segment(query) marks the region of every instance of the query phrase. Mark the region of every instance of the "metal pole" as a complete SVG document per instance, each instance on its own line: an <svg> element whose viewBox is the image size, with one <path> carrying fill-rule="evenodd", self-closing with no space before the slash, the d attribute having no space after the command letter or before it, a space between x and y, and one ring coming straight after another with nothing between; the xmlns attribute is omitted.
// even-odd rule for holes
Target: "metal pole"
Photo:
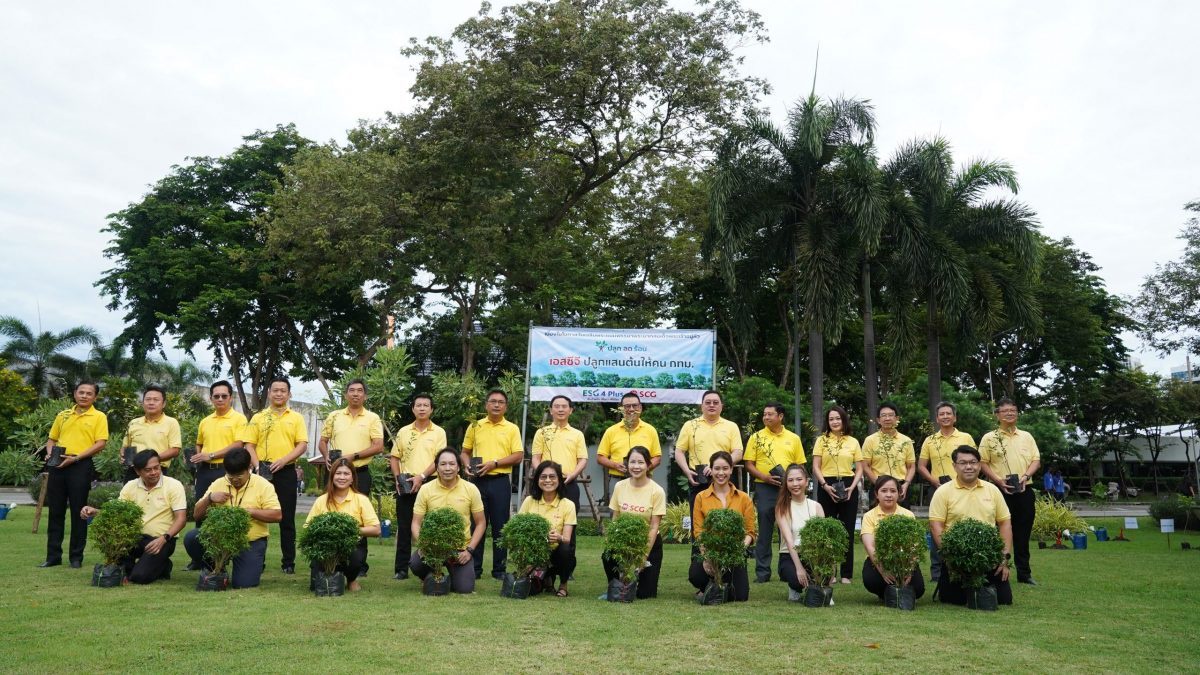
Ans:
<svg viewBox="0 0 1200 675"><path fill-rule="evenodd" d="M990 357L990 344L985 344L985 352L988 370L989 388L989 394L992 407L995 408L995 402L993 382L993 375Z"/></svg>
<svg viewBox="0 0 1200 675"><path fill-rule="evenodd" d="M525 387L522 416L521 435L522 459L518 466L518 479L517 506L523 501L525 482L523 476L526 448L525 442L530 392L530 381L529 374L531 367L531 341L533 322L529 320L527 339L527 356L524 377Z"/></svg>

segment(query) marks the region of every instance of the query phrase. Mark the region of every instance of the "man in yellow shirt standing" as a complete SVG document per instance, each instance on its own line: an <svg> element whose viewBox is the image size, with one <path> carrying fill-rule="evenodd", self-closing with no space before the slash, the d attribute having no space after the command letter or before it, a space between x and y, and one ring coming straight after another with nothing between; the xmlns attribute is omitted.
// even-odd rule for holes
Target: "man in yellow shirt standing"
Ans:
<svg viewBox="0 0 1200 675"><path fill-rule="evenodd" d="M335 449L341 452L340 456L350 459L355 467L357 492L370 496L372 489L372 480L369 468L372 457L382 452L384 446L382 421L379 416L365 408L367 393L365 382L361 379L353 379L347 385L345 392L346 407L330 413L324 421L318 448L328 467L331 463L330 452Z"/></svg>
<svg viewBox="0 0 1200 675"><path fill-rule="evenodd" d="M1004 494L1004 498L1012 514L1013 553L1019 583L1037 585L1031 574L1029 545L1036 509L1033 491L1027 487L1040 466L1040 453L1035 439L1028 432L1017 429L1018 409L1012 399L1002 398L997 402L996 413L999 425L997 429L984 435L980 442L983 472Z"/></svg>
<svg viewBox="0 0 1200 675"><path fill-rule="evenodd" d="M103 449L108 438L108 427L106 415L92 407L98 394L98 385L90 381L81 381L75 385L73 392L74 406L59 413L55 418L45 447L47 455L47 502L49 509L47 528L47 556L38 567L54 567L62 564L62 541L64 534L64 520L70 513L71 529L69 559L71 568L81 568L87 535L86 523L80 514L87 501L93 472L93 456Z"/></svg>
<svg viewBox="0 0 1200 675"><path fill-rule="evenodd" d="M491 530L493 559L492 577L499 580L503 579L506 569L506 551L501 545L501 532L511 514L512 490L511 473L513 467L523 460L524 454L518 427L504 418L508 405L507 394L498 388L489 392L486 400L487 416L470 424L464 440L462 457L465 466L475 468L470 473L478 487ZM483 546L479 546L473 553L476 579L481 578L483 565ZM478 467L472 467L472 457L479 460Z"/></svg>
<svg viewBox="0 0 1200 675"><path fill-rule="evenodd" d="M166 395L165 389L159 385L151 384L145 388L142 398L143 415L130 421L122 443L122 448L135 448L134 452L150 449L157 452L164 470L170 466L171 460L180 453L182 443L180 425L176 419L164 414ZM132 464L126 464L125 481L137 480L138 476Z"/></svg>
<svg viewBox="0 0 1200 675"><path fill-rule="evenodd" d="M270 407L255 414L245 428L242 437L256 471L264 475L274 488L283 515L280 522L281 566L284 574L294 574L295 556L297 481L295 461L306 452L308 446L306 425L303 416L287 407L290 397L290 383L286 378L276 377L270 381L268 392Z"/></svg>
<svg viewBox="0 0 1200 675"><path fill-rule="evenodd" d="M886 475L896 479L899 487L899 504L907 509L907 491L911 485L916 469L916 458L913 440L898 431L896 427L899 422L898 408L893 403L885 402L879 406L877 413L877 422L880 429L866 438L862 445L862 454L866 461L864 469L867 476L873 483L878 477Z"/></svg>
<svg viewBox="0 0 1200 675"><path fill-rule="evenodd" d="M232 386L228 381L222 380L210 385L210 398L215 411L201 421L198 428L196 443L196 452L190 459L195 472L194 495L203 496L213 481L225 475L223 459L230 450L244 447L240 439L247 422L243 414L232 407ZM186 568L190 571L202 569L203 560L192 559ZM196 520L196 528L200 526L202 520Z"/></svg>
<svg viewBox="0 0 1200 675"><path fill-rule="evenodd" d="M744 458L746 468L754 479L754 501L757 514L757 530L761 535L755 542L756 584L771 581L771 535L775 530L775 505L788 467L792 464L805 465L807 460L800 437L785 427L785 408L781 403L773 402L765 406L762 415L764 427L756 432L747 440Z"/></svg>
<svg viewBox="0 0 1200 675"><path fill-rule="evenodd" d="M187 502L184 488L181 482L162 473L162 468L155 450L146 449L138 452L132 462L138 478L127 482L120 491L119 498L137 503L143 510L142 538L122 562L127 580L135 584L148 584L160 579L170 579L172 567L171 556L176 548L176 537L187 525ZM92 518L99 510L86 505L80 514L83 519Z"/></svg>
<svg viewBox="0 0 1200 675"><path fill-rule="evenodd" d="M429 394L419 393L411 400L414 422L401 428L396 435L389 459L392 475L397 483L396 500L396 551L394 565L394 580L408 579L412 540L411 524L418 492L423 484L435 474L434 456L448 445L446 433L443 428L432 422L433 402ZM407 474L408 486L400 486L400 479Z"/></svg>
<svg viewBox="0 0 1200 675"><path fill-rule="evenodd" d="M918 470L921 476L936 490L943 484L950 482L955 474L954 463L951 454L953 450L963 445L976 447L974 439L968 434L956 429L956 406L948 401L940 401L935 408L935 414L939 429L925 439L922 445L918 459ZM940 579L941 561L937 548L935 545L930 552L931 580L935 582Z"/></svg>
<svg viewBox="0 0 1200 675"><path fill-rule="evenodd" d="M635 392L631 391L622 396L620 401L623 417L622 421L610 426L603 435L597 450L597 463L607 471L602 502L607 503L609 499L609 479L614 477L620 480L628 476L624 461L631 448L641 446L648 449L651 457L649 471L651 471L661 463L661 446L657 429L640 419L643 408L640 398Z"/></svg>
<svg viewBox="0 0 1200 675"><path fill-rule="evenodd" d="M674 454L675 461L689 481L689 512L694 509L695 496L707 488L710 481L709 459L713 453L720 451L730 452L735 466L742 460L743 446L739 429L734 422L722 418L723 400L718 392L710 390L704 392L701 403L701 417L690 420L682 426L676 440Z"/></svg>
<svg viewBox="0 0 1200 675"><path fill-rule="evenodd" d="M532 459L531 466L534 470L543 461L549 460L558 463L563 476L563 484L559 489L559 495L574 503L577 514L580 507L580 490L576 479L586 470L588 457L586 442L582 431L569 425L569 418L573 411L573 402L565 395L556 395L550 403L551 424L538 429L532 442Z"/></svg>

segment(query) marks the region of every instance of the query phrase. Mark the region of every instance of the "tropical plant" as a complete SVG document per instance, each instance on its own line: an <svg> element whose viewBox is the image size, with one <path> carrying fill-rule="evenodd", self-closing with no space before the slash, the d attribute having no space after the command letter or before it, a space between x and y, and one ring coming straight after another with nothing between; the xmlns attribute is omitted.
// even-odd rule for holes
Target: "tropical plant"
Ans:
<svg viewBox="0 0 1200 675"><path fill-rule="evenodd" d="M1088 527L1086 522L1082 519L1070 504L1059 502L1048 494L1043 493L1037 497L1035 504L1035 515L1031 533L1040 541L1060 541L1063 530L1086 531Z"/></svg>
<svg viewBox="0 0 1200 675"><path fill-rule="evenodd" d="M616 565L619 578L625 583L630 583L636 579L646 559L649 533L649 524L645 519L629 514L620 514L606 529L604 554Z"/></svg>
<svg viewBox="0 0 1200 675"><path fill-rule="evenodd" d="M442 507L427 512L422 522L417 541L417 547L425 564L431 568L431 574L434 579L440 581L446 574L447 562L467 545L467 523L462 514L448 507Z"/></svg>
<svg viewBox="0 0 1200 675"><path fill-rule="evenodd" d="M231 506L217 506L207 509L198 537L207 557L213 562L212 572L222 574L230 560L250 546L248 535L251 524L249 512L239 507Z"/></svg>
<svg viewBox="0 0 1200 675"><path fill-rule="evenodd" d="M314 517L302 530L298 539L299 548L306 559L320 567L326 575L333 575L338 565L347 562L357 546L361 536L358 522L350 515L335 511L328 511Z"/></svg>
<svg viewBox="0 0 1200 675"><path fill-rule="evenodd" d="M692 535L690 524L691 510L686 501L672 503L667 506L665 514L660 522L660 531L665 541L676 543L687 543L691 541ZM687 519L689 526L685 527L685 519Z"/></svg>
<svg viewBox="0 0 1200 675"><path fill-rule="evenodd" d="M143 510L137 503L127 500L115 499L102 505L88 528L89 539L102 555L106 566L117 565L141 539L143 522Z"/></svg>
<svg viewBox="0 0 1200 675"><path fill-rule="evenodd" d="M744 540L746 535L745 523L742 514L732 509L723 508L710 511L705 517L699 540L702 558L712 567L715 583L720 587L724 573L729 570L746 564Z"/></svg>
<svg viewBox="0 0 1200 675"><path fill-rule="evenodd" d="M0 449L10 448L28 452L40 444L36 440L32 443L26 444L14 441L13 435L19 433L21 428L16 419L32 411L38 404L37 392L30 386L26 384L19 374L7 368L5 360L0 357ZM44 437L40 439L44 442Z"/></svg>
<svg viewBox="0 0 1200 675"><path fill-rule="evenodd" d="M800 558L812 568L816 579L823 585L828 585L829 581L837 576L839 566L844 558L849 542L849 537L845 528L839 520L827 517L809 519L800 532Z"/></svg>
<svg viewBox="0 0 1200 675"><path fill-rule="evenodd" d="M186 392L188 387L200 384L207 379L207 373L198 366L194 360L186 359L176 364L164 360L160 361L151 361L146 364L146 379L155 381L165 387L169 392L179 394Z"/></svg>
<svg viewBox="0 0 1200 675"><path fill-rule="evenodd" d="M1003 541L996 527L971 518L967 518L957 522L946 530L942 536L939 551L952 579L969 589L977 589L983 586L988 575L1000 565L1003 560Z"/></svg>
<svg viewBox="0 0 1200 675"><path fill-rule="evenodd" d="M39 472L42 464L37 455L23 450L0 451L0 484L20 486L28 484Z"/></svg>
<svg viewBox="0 0 1200 675"><path fill-rule="evenodd" d="M876 528L875 537L876 558L883 572L895 578L900 586L904 581L908 577L924 558L927 550L925 538L926 528L921 521L906 516L892 515L881 520Z"/></svg>
<svg viewBox="0 0 1200 675"><path fill-rule="evenodd" d="M124 340L119 338L107 345L98 344L91 349L86 366L89 375L93 377L131 377L137 375L138 368L128 353L128 343Z"/></svg>
<svg viewBox="0 0 1200 675"><path fill-rule="evenodd" d="M120 492L123 487L123 483L119 482L100 482L91 487L88 494L87 505L99 509L109 502L118 499Z"/></svg>
<svg viewBox="0 0 1200 675"><path fill-rule="evenodd" d="M77 326L58 333L46 331L37 334L23 321L13 316L0 316L0 335L10 338L0 352L0 356L10 364L9 368L24 377L26 382L36 390L39 395L55 398L70 393L70 386L85 369L85 363L65 353L76 347L99 345L99 336L91 327Z"/></svg>
<svg viewBox="0 0 1200 675"><path fill-rule="evenodd" d="M1189 518L1194 518L1191 514L1197 503L1194 499L1185 495L1175 495L1151 502L1149 508L1150 516L1159 521L1166 519L1174 519L1178 529L1185 529L1189 527Z"/></svg>
<svg viewBox="0 0 1200 675"><path fill-rule="evenodd" d="M503 528L500 535L507 553L509 562L516 571L516 577L526 576L535 569L548 567L550 556L549 538L550 522L541 515L530 513L520 513L513 516Z"/></svg>

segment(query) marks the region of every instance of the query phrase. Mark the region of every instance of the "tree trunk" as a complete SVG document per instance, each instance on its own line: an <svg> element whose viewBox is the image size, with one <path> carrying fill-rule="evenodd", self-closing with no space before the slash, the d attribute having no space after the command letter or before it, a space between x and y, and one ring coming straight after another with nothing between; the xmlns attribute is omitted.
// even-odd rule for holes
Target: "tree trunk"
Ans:
<svg viewBox="0 0 1200 675"><path fill-rule="evenodd" d="M825 414L824 408L823 381L824 370L823 363L823 333L811 328L809 334L809 368L810 394L812 405L812 421L818 431L823 428L822 422Z"/></svg>
<svg viewBox="0 0 1200 675"><path fill-rule="evenodd" d="M797 335L798 331L793 329L793 322L787 311L786 304L781 303L780 308L780 316L781 320L780 324L787 333L787 347L783 370L780 377L779 386L781 388L785 387L788 381L791 370L794 353L797 346ZM799 419L797 414L795 421L798 423ZM798 404L798 395L796 403Z"/></svg>
<svg viewBox="0 0 1200 675"><path fill-rule="evenodd" d="M930 287L927 303L927 366L928 386L927 390L929 418L932 423L936 424L936 407L941 398L940 343L937 314L937 304L936 291Z"/></svg>
<svg viewBox="0 0 1200 675"><path fill-rule="evenodd" d="M861 267L863 339L865 382L865 394L868 420L868 433L874 433L877 428L875 420L879 404L878 376L876 362L870 263L869 259L864 258Z"/></svg>
<svg viewBox="0 0 1200 675"><path fill-rule="evenodd" d="M292 321L288 321L287 324L289 330L298 343L304 356L330 400L334 400L334 394L303 335Z"/></svg>

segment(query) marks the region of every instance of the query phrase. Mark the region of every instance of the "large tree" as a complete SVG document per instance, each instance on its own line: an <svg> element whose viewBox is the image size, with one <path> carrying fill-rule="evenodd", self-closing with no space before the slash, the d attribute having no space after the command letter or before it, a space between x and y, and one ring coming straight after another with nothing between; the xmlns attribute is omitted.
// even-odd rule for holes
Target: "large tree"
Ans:
<svg viewBox="0 0 1200 675"><path fill-rule="evenodd" d="M9 369L20 374L39 395L56 398L69 392L74 380L84 374L86 367L83 361L66 353L73 348L99 345L99 335L92 329L85 326L77 326L58 333L47 331L37 333L21 319L13 316L2 316L0 320L0 334L9 339L0 352L0 357L8 362Z"/></svg>
<svg viewBox="0 0 1200 675"><path fill-rule="evenodd" d="M1163 355L1183 350L1189 355L1200 359L1200 217L1193 216L1187 222L1178 237L1185 242L1184 254L1180 260L1156 266L1153 274L1147 276L1135 301L1137 315L1143 325L1139 335L1146 343ZM1194 201L1184 205L1187 211L1200 214L1200 201Z"/></svg>

